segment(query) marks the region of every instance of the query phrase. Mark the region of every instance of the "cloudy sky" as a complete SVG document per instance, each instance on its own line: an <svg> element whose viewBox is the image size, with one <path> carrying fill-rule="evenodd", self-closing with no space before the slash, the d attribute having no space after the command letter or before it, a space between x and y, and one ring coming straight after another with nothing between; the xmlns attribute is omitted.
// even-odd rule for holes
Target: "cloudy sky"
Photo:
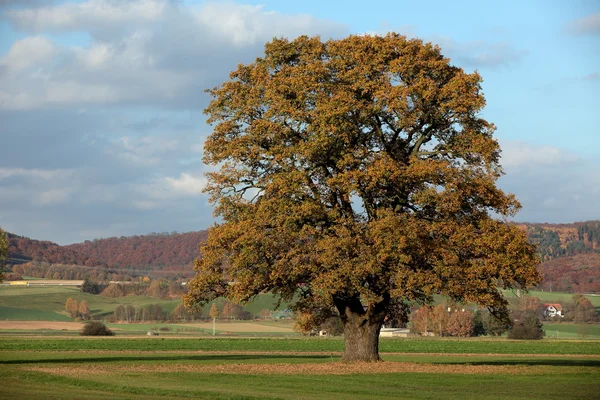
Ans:
<svg viewBox="0 0 600 400"><path fill-rule="evenodd" d="M517 221L554 222L600 219L600 4L597 0L467 1L277 1L273 0L218 2L151 0L18 1L0 0L0 226L10 232L64 244L102 237L206 229L214 220L206 196L200 192L205 182L201 160L203 143L210 131L202 111L210 99L203 91L225 80L238 63L249 63L262 52L264 43L276 36L295 37L302 34L339 38L352 34L397 32L437 43L454 64L480 72L488 104L483 115L498 126L497 135L503 149L503 164L506 174L498 183L505 190L516 194L524 206Z"/></svg>

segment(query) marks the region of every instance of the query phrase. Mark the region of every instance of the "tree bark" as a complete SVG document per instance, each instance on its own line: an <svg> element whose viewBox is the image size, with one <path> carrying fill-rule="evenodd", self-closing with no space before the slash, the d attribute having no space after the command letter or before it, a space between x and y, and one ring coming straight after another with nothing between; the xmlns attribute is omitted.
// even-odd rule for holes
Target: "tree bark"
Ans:
<svg viewBox="0 0 600 400"><path fill-rule="evenodd" d="M340 314L340 317L344 327L344 332L345 350L341 361L348 362L357 361L372 362L381 361L379 354L379 336L385 315L385 307L389 301L387 300L364 308L357 295L351 298L336 298L334 302Z"/></svg>

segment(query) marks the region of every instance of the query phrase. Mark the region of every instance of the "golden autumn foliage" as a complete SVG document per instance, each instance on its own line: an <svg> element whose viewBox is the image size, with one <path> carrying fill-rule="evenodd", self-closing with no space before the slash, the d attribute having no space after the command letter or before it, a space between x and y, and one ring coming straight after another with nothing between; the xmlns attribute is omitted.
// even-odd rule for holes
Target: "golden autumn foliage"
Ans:
<svg viewBox="0 0 600 400"><path fill-rule="evenodd" d="M248 65L240 65L222 85L209 91L214 98L206 111L214 130L205 143L204 162L215 167L206 189L222 222L212 228L195 267L197 273L184 300L189 308L223 296L233 302L244 302L267 290L287 300L296 299L297 311L312 314L336 308L344 325L346 349L344 360L378 360L378 333L391 305L399 302L428 302L433 294L442 294L457 302L477 302L506 318L507 305L498 288L526 288L538 282L536 249L527 242L525 233L503 219L518 211L518 200L496 188L495 182L501 174L498 142L493 138L494 126L479 116L485 102L480 86L481 76L450 65L438 47L392 33L384 37L367 35L323 42L319 37L300 37L294 40L276 39L265 46L265 56Z"/></svg>

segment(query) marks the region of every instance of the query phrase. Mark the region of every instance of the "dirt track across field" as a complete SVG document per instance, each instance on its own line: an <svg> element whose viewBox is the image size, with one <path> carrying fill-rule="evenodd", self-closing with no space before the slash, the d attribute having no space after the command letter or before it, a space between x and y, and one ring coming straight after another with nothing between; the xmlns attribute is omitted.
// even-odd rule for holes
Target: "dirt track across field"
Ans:
<svg viewBox="0 0 600 400"><path fill-rule="evenodd" d="M250 332L267 333L292 333L293 329L292 328L264 325L253 323L232 322L226 323L217 322L216 326L216 330L237 333L246 333ZM206 322L204 323L200 323L184 324L178 325L184 327L191 327L212 330L213 326L212 322Z"/></svg>
<svg viewBox="0 0 600 400"><path fill-rule="evenodd" d="M83 323L75 322L63 322L41 321L0 321L0 330L65 330L72 331L81 330L84 325Z"/></svg>
<svg viewBox="0 0 600 400"><path fill-rule="evenodd" d="M559 373L588 372L596 370L591 367L559 367L516 365L472 365L422 364L403 362L355 363L329 362L327 363L288 364L222 364L218 365L180 364L129 365L125 366L105 365L96 364L83 367L78 365L42 366L37 366L26 368L28 370L78 378L83 377L88 377L92 374L151 373L175 373L179 372L202 373L239 374L313 375L339 375L362 374L400 373L476 374L508 374L513 375Z"/></svg>

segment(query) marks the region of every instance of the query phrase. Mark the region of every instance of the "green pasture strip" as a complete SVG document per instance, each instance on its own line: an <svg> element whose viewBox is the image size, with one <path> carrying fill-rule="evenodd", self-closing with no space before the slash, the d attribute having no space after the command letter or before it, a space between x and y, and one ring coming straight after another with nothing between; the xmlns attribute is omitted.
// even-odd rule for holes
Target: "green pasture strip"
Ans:
<svg viewBox="0 0 600 400"><path fill-rule="evenodd" d="M155 337L133 338L108 337L102 338L86 337L56 338L4 336L0 340L0 350L121 350L154 351L182 350L199 351L291 351L304 352L309 351L342 352L345 344L341 338L216 338L211 337L195 338L181 338ZM380 344L380 353L464 353L487 354L600 354L600 341L586 340L568 340L516 341L505 339L486 340L424 339L407 338L403 339L381 339Z"/></svg>
<svg viewBox="0 0 600 400"><path fill-rule="evenodd" d="M0 364L23 365L27 364L52 365L74 365L88 363L98 365L106 363L118 365L147 365L158 364L162 365L173 364L209 365L240 364L274 364L330 363L340 361L341 353L325 354L303 353L270 353L251 354L245 353L211 353L176 351L142 352L105 351L61 351L0 351ZM404 362L419 364L485 365L503 365L577 367L595 367L600 368L600 355L597 357L570 355L538 356L493 355L471 355L467 356L454 354L445 355L411 354L399 354L387 353L382 355L383 361Z"/></svg>
<svg viewBox="0 0 600 400"><path fill-rule="evenodd" d="M120 336L129 334L134 335L144 335L149 331L155 331L161 336L212 336L212 328L201 328L183 323L177 323L173 324L167 323L142 323L140 324L107 324L108 328L115 329L116 334ZM226 329L215 329L215 333L219 336L234 337L288 337L301 336L296 332L232 332ZM220 327L223 328L224 324L219 324ZM169 330L160 330L168 327Z"/></svg>
<svg viewBox="0 0 600 400"><path fill-rule="evenodd" d="M139 352L107 351L98 352L94 351L85 352L79 351L0 351L0 365L74 365L88 363L96 365L106 364L123 365L151 365L158 364L162 365L175 364L209 365L238 364L291 364L314 363L325 363L341 360L341 354L291 354L263 353L259 354L213 353L181 352L183 351Z"/></svg>
<svg viewBox="0 0 600 400"><path fill-rule="evenodd" d="M179 324L161 323L155 323L149 322L147 323L136 323L126 324L110 323L106 325L112 329L114 328L123 331L132 331L145 332L151 330L155 330L160 333L172 333L178 330L182 331L195 332L203 332L207 330L191 326L187 327L184 325ZM161 328L168 328L170 331L160 331Z"/></svg>
<svg viewBox="0 0 600 400"><path fill-rule="evenodd" d="M67 298L74 294L81 293L80 289L76 287L56 286L25 286L13 285L15 286L8 285L0 286L0 298L3 302L8 301L6 298L15 296L20 297L24 296L33 298L45 294L56 294L67 295Z"/></svg>
<svg viewBox="0 0 600 400"><path fill-rule="evenodd" d="M541 291L532 290L526 293L527 296L538 297L542 303L558 303L564 305L571 302L575 293ZM587 297L595 307L600 307L600 296L596 296L586 295L586 299ZM517 296L514 292L507 290L503 291L503 293L506 298L514 298Z"/></svg>
<svg viewBox="0 0 600 400"><path fill-rule="evenodd" d="M279 327L284 328L293 329L295 323L291 320L255 320L252 322L261 325L273 327Z"/></svg>
<svg viewBox="0 0 600 400"><path fill-rule="evenodd" d="M23 321L47 321L70 322L74 320L66 315L60 314L56 312L38 309L20 308L0 306L0 320Z"/></svg>
<svg viewBox="0 0 600 400"><path fill-rule="evenodd" d="M260 312L265 309L270 310L274 310L277 303L277 297L271 294L262 294L257 296L249 302L243 306L245 310L249 312L254 315L259 315ZM282 310L288 307L287 303L282 302L278 309ZM210 309L210 305L207 305L203 310L205 315L207 315Z"/></svg>
<svg viewBox="0 0 600 400"><path fill-rule="evenodd" d="M3 394L6 398L35 399L109 398L114 399L172 399L185 398L208 399L322 399L342 400L353 399L447 399L541 399L546 400L591 399L598 391L597 371L576 369L570 372L528 375L496 374L404 373L355 374L345 375L317 375L232 374L177 372L138 372L134 370L72 377L27 370L21 365L0 366L0 378L3 383ZM547 367L550 371L555 367Z"/></svg>
<svg viewBox="0 0 600 400"><path fill-rule="evenodd" d="M583 324L561 323L544 323L543 327L548 337L556 337L556 335L563 338L578 338L583 337L591 339L600 339L600 325L596 324Z"/></svg>
<svg viewBox="0 0 600 400"><path fill-rule="evenodd" d="M32 286L14 286L6 285L0 287L0 302L1 306L23 309L32 309L66 314L65 309L65 302L70 296L79 302L86 300L94 317L98 319L110 316L119 305L130 305L141 307L150 304L159 304L165 312L169 313L180 303L180 299L165 300L146 296L130 296L115 298L106 298L102 296L83 293L77 287L45 286L38 287ZM261 294L243 307L255 316L265 309L273 310L277 302L276 298L271 294ZM0 320L24 320L18 315L4 313L0 309ZM207 304L203 309L203 314L207 315L212 304ZM225 299L218 299L217 303L222 305ZM281 304L280 309L286 308L287 304Z"/></svg>
<svg viewBox="0 0 600 400"><path fill-rule="evenodd" d="M178 299L170 300L164 300L146 296L130 296L118 298L108 298L81 292L79 288L50 286L38 287L19 287L1 286L0 291L0 303L3 307L22 309L25 313L29 310L34 310L66 314L65 303L70 296L80 302L84 300L88 303L92 316L99 318L110 316L119 305L130 305L141 307L151 304L159 304L165 313L171 312L182 301ZM0 320L24 320L20 315L12 313L5 313L0 308ZM48 320L46 317L38 320Z"/></svg>

